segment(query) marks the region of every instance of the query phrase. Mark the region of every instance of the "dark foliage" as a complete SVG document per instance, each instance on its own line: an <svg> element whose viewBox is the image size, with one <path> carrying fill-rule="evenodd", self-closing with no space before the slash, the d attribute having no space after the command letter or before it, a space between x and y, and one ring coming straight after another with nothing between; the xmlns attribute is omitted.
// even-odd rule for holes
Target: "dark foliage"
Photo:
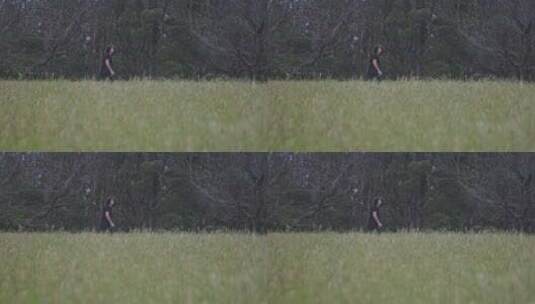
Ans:
<svg viewBox="0 0 535 304"><path fill-rule="evenodd" d="M276 231L305 231L323 229L342 231L365 228L374 197L381 195L385 202L380 214L389 230L409 229L468 230L494 229L533 232L535 228L535 154L472 154L400 153L392 154L362 153L340 154L240 153L224 154L138 154L134 153L94 154L0 153L0 230L40 230L61 229L75 231L95 229L99 224L101 209L108 195L116 196L115 221L121 229L153 229L202 230L225 229L261 232Z"/></svg>
<svg viewBox="0 0 535 304"><path fill-rule="evenodd" d="M365 72L371 50L378 44L386 46L384 62L386 74L391 78L406 77L436 77L463 78L499 77L533 80L535 73L535 2L531 0L455 1L431 0L316 0L307 1L286 0L188 0L0 0L0 78L91 78L97 74L104 48L113 43L118 51L114 61L119 77L170 77L193 78L231 77L259 79L316 78L321 77L344 78L361 77Z"/></svg>

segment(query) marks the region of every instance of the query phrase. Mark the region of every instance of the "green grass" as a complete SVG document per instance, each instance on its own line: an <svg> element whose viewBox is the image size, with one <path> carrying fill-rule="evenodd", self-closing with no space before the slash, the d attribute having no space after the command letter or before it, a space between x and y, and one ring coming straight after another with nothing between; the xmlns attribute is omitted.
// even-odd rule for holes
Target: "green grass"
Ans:
<svg viewBox="0 0 535 304"><path fill-rule="evenodd" d="M153 234L143 233L104 235L90 234L5 234L0 234L0 303L257 303L470 303L535 303L535 237L518 234L386 234L379 235L322 233L318 234L270 234L263 236L244 234Z"/></svg>
<svg viewBox="0 0 535 304"><path fill-rule="evenodd" d="M263 84L235 81L191 82L170 81L138 81L107 83L88 81L0 81L0 150L9 151L218 151L389 151L535 151L535 84L512 82L498 82L408 81L373 83L357 81L276 81Z"/></svg>

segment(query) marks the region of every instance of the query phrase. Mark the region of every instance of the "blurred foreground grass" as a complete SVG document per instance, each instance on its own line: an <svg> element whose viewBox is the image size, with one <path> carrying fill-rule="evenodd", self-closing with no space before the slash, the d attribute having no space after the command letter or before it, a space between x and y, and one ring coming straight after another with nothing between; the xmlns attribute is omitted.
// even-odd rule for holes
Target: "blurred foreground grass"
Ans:
<svg viewBox="0 0 535 304"><path fill-rule="evenodd" d="M236 81L189 82L185 81L138 81L108 83L89 81L0 81L0 150L7 151L182 151L308 151L451 151L535 151L535 85L512 82L405 81L376 83L356 81L277 81L260 84Z"/></svg>
<svg viewBox="0 0 535 304"><path fill-rule="evenodd" d="M515 234L390 234L372 235L356 233L270 234L263 236L244 234L135 233L131 234L17 234L3 233L0 237L0 303L266 303L486 303L535 303L535 237Z"/></svg>

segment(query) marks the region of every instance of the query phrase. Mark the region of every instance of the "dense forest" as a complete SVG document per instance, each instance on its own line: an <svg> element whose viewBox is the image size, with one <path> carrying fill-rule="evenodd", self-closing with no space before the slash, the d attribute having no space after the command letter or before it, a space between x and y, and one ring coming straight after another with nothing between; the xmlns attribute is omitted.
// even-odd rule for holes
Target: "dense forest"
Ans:
<svg viewBox="0 0 535 304"><path fill-rule="evenodd" d="M71 153L65 154L43 153L1 153L0 158L0 230L42 231L60 229L71 231L93 230L99 227L103 205L108 196L115 195L114 219L120 230L142 229L159 230L211 231L220 229L258 232L331 230L340 231L358 230L365 227L374 198L382 195L385 203L380 212L387 230L510 230L535 232L535 155L531 154L379 153L318 154L298 153L234 153L228 154L208 153L176 154L154 153Z"/></svg>
<svg viewBox="0 0 535 304"><path fill-rule="evenodd" d="M93 78L98 72L105 47L113 43L118 51L114 59L115 69L122 79L134 77L203 79L218 78L286 79L325 78L347 79L361 77L365 70L373 47L379 44L385 46L384 69L389 78L409 77L474 78L493 77L531 80L535 79L535 1L531 0L39 0L0 0L0 78Z"/></svg>

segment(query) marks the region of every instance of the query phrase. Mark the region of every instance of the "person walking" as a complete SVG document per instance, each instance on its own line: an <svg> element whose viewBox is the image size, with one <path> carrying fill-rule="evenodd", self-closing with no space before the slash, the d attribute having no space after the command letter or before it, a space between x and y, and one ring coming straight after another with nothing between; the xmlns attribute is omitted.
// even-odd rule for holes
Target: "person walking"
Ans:
<svg viewBox="0 0 535 304"><path fill-rule="evenodd" d="M102 232L112 232L115 227L115 223L113 222L112 215L112 209L115 203L114 197L110 196L106 201L103 209L102 212L101 222L100 227Z"/></svg>
<svg viewBox="0 0 535 304"><path fill-rule="evenodd" d="M370 212L367 229L369 230L367 231L374 231L378 232L382 230L384 226L383 225L382 221L380 219L379 210L383 203L383 198L379 197L374 200L374 202L373 206Z"/></svg>
<svg viewBox="0 0 535 304"><path fill-rule="evenodd" d="M367 79L370 80L382 80L384 75L381 67L381 63L380 58L384 52L384 50L382 46L376 46L374 49L373 53L370 58L367 74Z"/></svg>
<svg viewBox="0 0 535 304"><path fill-rule="evenodd" d="M113 81L115 75L115 71L114 71L112 66L113 62L113 56L115 52L115 48L112 46L108 46L105 51L102 62L100 72L100 79L103 80L109 80Z"/></svg>

